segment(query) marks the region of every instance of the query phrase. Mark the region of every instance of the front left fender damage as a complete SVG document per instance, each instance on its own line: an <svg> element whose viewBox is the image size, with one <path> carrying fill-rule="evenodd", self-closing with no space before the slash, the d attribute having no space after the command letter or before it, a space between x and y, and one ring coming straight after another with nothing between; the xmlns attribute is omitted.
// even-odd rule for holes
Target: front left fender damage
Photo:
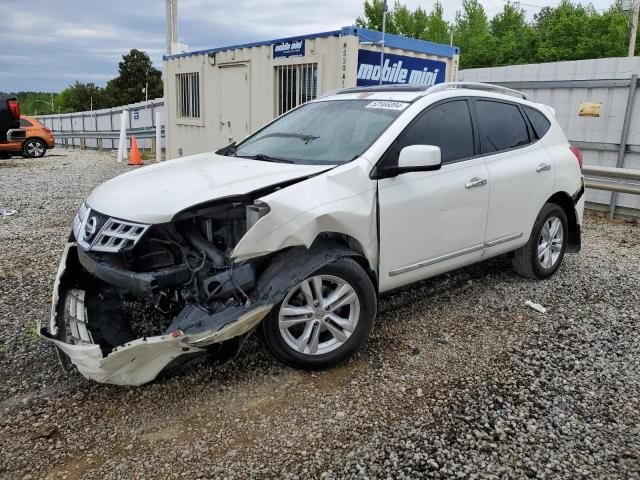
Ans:
<svg viewBox="0 0 640 480"><path fill-rule="evenodd" d="M302 247L289 249L273 257L260 276L246 303L231 306L213 314L202 307L192 303L188 304L166 325L160 334L132 339L110 349L105 349L105 342L117 343L117 338L124 338L132 333L112 332L112 328L126 328L112 308L101 308L91 303L91 295L77 287L86 280L87 273L79 259L82 255L73 241L66 245L55 282L51 312L47 323L39 325L39 335L53 343L64 360L73 364L84 377L100 382L121 385L140 385L152 381L169 366L187 359L208 354L212 348L250 333L285 295L288 289L319 268L336 259L359 254L343 245L329 243L308 248ZM114 301L104 296L97 299L100 305ZM99 280L106 295L111 287ZM93 268L93 274L101 275L99 271Z"/></svg>

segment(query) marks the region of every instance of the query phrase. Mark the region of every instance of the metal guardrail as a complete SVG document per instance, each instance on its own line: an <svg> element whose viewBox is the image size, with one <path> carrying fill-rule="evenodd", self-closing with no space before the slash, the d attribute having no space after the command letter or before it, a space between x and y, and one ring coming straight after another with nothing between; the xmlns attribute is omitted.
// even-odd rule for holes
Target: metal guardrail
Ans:
<svg viewBox="0 0 640 480"><path fill-rule="evenodd" d="M621 193L635 194L640 195L640 170L584 165L582 170L585 177L585 187L590 188Z"/></svg>
<svg viewBox="0 0 640 480"><path fill-rule="evenodd" d="M79 147L80 149L93 148L100 150L105 149L113 150L118 148L118 143L120 131L88 131L84 130L80 131L58 131L53 132L57 144L72 148ZM155 127L144 127L142 128L135 128L127 129L126 137L128 141L134 135L138 140L147 139L151 139L151 150L156 151L156 131ZM160 138L165 138L165 127L162 125ZM96 142L92 147L87 145L88 140Z"/></svg>
<svg viewBox="0 0 640 480"><path fill-rule="evenodd" d="M70 138L101 139L119 139L119 131L54 131L54 136L61 139ZM134 135L138 138L155 138L155 127L150 128L130 129L127 130L127 137ZM161 133L164 138L165 128L163 125Z"/></svg>

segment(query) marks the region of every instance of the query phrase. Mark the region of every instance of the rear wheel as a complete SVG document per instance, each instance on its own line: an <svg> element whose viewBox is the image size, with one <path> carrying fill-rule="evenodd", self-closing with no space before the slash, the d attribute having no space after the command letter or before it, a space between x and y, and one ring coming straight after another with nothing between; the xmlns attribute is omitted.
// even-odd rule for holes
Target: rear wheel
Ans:
<svg viewBox="0 0 640 480"><path fill-rule="evenodd" d="M44 156L46 152L47 148L46 144L42 140L38 139L27 139L24 143L22 149L22 153L24 157L31 158L40 158Z"/></svg>
<svg viewBox="0 0 640 480"><path fill-rule="evenodd" d="M539 279L548 278L556 272L560 266L566 250L568 235L568 224L566 215L563 209L556 204L546 203L538 215L527 244L515 252L513 264L517 273L526 278Z"/></svg>
<svg viewBox="0 0 640 480"><path fill-rule="evenodd" d="M377 309L377 298L371 279L358 263L351 259L346 258L337 260L323 267L288 291L283 301L275 307L263 323L263 331L266 344L275 357L287 365L299 368L312 369L329 367L347 359L366 341L373 325Z"/></svg>

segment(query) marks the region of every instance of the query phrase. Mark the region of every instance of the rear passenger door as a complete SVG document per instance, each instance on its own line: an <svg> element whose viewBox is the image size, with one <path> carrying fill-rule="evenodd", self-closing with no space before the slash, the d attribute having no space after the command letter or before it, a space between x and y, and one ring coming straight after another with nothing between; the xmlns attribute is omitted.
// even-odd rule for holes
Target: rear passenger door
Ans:
<svg viewBox="0 0 640 480"><path fill-rule="evenodd" d="M472 125L468 100L460 97L428 106L400 135L381 159L383 166L397 166L399 152L408 145L432 145L440 147L443 165L438 171L405 173L394 177L380 179L378 183L380 234L380 290L384 291L481 260L484 243L489 195L487 182L488 172L483 158L475 157L474 130Z"/></svg>
<svg viewBox="0 0 640 480"><path fill-rule="evenodd" d="M553 193L553 161L541 143L537 141L535 132L526 118L524 108L518 104L499 100L477 98L472 102L478 127L480 154L484 156L488 170L488 182L490 195L486 235L486 257L500 254L524 245L528 239L536 217L545 202Z"/></svg>

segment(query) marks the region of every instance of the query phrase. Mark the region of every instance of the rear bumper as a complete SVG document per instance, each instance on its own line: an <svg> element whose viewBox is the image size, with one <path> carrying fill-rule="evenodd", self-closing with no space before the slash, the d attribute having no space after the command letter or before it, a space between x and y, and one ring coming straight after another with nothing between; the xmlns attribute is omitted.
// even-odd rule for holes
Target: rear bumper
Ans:
<svg viewBox="0 0 640 480"><path fill-rule="evenodd" d="M84 303L84 291L80 287L69 290L67 274L68 267L76 252L76 243L68 242L65 248L55 280L50 315L46 322L38 324L39 335L56 346L63 360L69 360L78 370L85 377L98 382L121 385L140 385L152 381L171 363L180 357L206 352L205 347L225 341L248 332L256 326L271 310L272 305L256 303L239 310L229 323L207 330L189 331L175 330L156 336L140 338L114 348L108 355L104 355L100 346L92 342L89 325L102 319L92 319ZM66 308L67 295L71 295L73 300L70 307L65 313L66 320L62 326L58 315L62 308Z"/></svg>

